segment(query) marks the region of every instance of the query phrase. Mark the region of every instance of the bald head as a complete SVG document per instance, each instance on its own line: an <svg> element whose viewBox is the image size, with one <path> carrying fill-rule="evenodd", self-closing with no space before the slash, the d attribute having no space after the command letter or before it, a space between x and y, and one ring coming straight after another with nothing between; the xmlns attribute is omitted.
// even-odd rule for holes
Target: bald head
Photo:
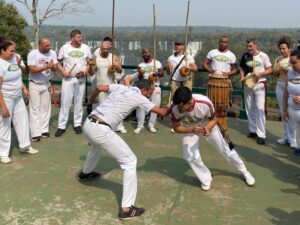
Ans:
<svg viewBox="0 0 300 225"><path fill-rule="evenodd" d="M101 55L103 57L107 57L110 49L111 48L111 44L107 41L103 41L103 43L102 41L100 45Z"/></svg>
<svg viewBox="0 0 300 225"><path fill-rule="evenodd" d="M49 52L52 46L51 45L51 41L47 38L43 38L39 40L39 51L44 54Z"/></svg>

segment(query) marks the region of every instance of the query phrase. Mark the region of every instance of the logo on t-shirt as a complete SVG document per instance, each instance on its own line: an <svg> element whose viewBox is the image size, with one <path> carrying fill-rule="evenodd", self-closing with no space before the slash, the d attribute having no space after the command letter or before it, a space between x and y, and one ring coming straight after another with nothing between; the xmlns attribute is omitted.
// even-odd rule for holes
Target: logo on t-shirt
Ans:
<svg viewBox="0 0 300 225"><path fill-rule="evenodd" d="M8 68L7 70L10 72L14 72L19 70L19 66L15 64L11 64Z"/></svg>
<svg viewBox="0 0 300 225"><path fill-rule="evenodd" d="M252 61L254 60L250 61L247 61L246 64L248 67L253 67L251 68L256 67L257 67L261 65L262 64L258 61Z"/></svg>
<svg viewBox="0 0 300 225"><path fill-rule="evenodd" d="M80 51L76 50L69 52L68 55L73 58L80 58L84 56L84 53Z"/></svg>
<svg viewBox="0 0 300 225"><path fill-rule="evenodd" d="M217 55L213 57L214 59L220 62L228 62L229 60L230 59L226 56L222 55Z"/></svg>
<svg viewBox="0 0 300 225"><path fill-rule="evenodd" d="M181 118L180 119L182 123L189 124L194 123L200 121L200 119L194 116L187 115Z"/></svg>
<svg viewBox="0 0 300 225"><path fill-rule="evenodd" d="M142 70L146 73L150 73L154 71L153 69L155 68L152 66L146 66L148 67L144 67Z"/></svg>

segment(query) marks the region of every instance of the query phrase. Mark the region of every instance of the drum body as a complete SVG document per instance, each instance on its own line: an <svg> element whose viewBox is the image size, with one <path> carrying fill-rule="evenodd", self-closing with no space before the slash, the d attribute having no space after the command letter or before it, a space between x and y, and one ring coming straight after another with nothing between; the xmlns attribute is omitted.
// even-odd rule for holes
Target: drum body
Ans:
<svg viewBox="0 0 300 225"><path fill-rule="evenodd" d="M225 130L228 128L226 116L228 107L229 105L229 98L230 94L232 91L232 86L231 81L227 78L225 78L221 75L211 75L209 76L208 85L208 96L214 105L217 116L220 123Z"/></svg>

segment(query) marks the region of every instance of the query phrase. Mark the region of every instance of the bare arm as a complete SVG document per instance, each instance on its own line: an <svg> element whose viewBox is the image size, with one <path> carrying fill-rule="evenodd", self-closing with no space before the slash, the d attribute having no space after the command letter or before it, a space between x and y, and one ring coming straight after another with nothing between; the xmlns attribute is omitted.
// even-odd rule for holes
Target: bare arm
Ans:
<svg viewBox="0 0 300 225"><path fill-rule="evenodd" d="M49 69L55 69L57 68L57 64L54 64L52 59L47 65L40 67L39 67L35 65L31 65L27 66L29 67L29 72L38 73L42 72Z"/></svg>
<svg viewBox="0 0 300 225"><path fill-rule="evenodd" d="M65 77L70 77L71 76L70 72L65 71L62 66L60 61L57 65L57 68L60 73Z"/></svg>
<svg viewBox="0 0 300 225"><path fill-rule="evenodd" d="M115 69L118 73L122 73L122 69L123 71L122 66L120 60L118 56L114 55L114 59L113 57L114 61L113 63L115 68Z"/></svg>
<svg viewBox="0 0 300 225"><path fill-rule="evenodd" d="M216 70L211 69L209 65L210 65L211 62L212 61L207 58L206 58L203 60L203 64L202 65L204 69L210 73L216 72L214 71Z"/></svg>
<svg viewBox="0 0 300 225"><path fill-rule="evenodd" d="M171 75L173 71L173 66L171 62L169 61L167 61L167 63L166 70L168 75Z"/></svg>
<svg viewBox="0 0 300 225"><path fill-rule="evenodd" d="M131 86L132 83L134 79L133 76L129 76L131 75L127 76L124 80L124 85L127 86Z"/></svg>
<svg viewBox="0 0 300 225"><path fill-rule="evenodd" d="M93 92L89 100L89 104L93 104L96 98L100 92L108 92L109 90L109 85L100 85L96 87Z"/></svg>
<svg viewBox="0 0 300 225"><path fill-rule="evenodd" d="M272 67L270 67L266 68L263 72L256 72L255 75L260 78L265 77L272 73Z"/></svg>
<svg viewBox="0 0 300 225"><path fill-rule="evenodd" d="M162 108L155 106L150 110L153 112L161 116L166 116L170 114L171 112L171 106L164 108Z"/></svg>
<svg viewBox="0 0 300 225"><path fill-rule="evenodd" d="M195 74L197 71L197 65L194 63L190 63L188 69L189 67L190 71L194 72Z"/></svg>
<svg viewBox="0 0 300 225"><path fill-rule="evenodd" d="M240 70L240 80L243 80L245 77L245 73L243 69L241 67Z"/></svg>
<svg viewBox="0 0 300 225"><path fill-rule="evenodd" d="M9 111L6 105L4 100L2 91L3 77L0 77L0 109L2 113L2 117L5 118L9 117L10 115Z"/></svg>

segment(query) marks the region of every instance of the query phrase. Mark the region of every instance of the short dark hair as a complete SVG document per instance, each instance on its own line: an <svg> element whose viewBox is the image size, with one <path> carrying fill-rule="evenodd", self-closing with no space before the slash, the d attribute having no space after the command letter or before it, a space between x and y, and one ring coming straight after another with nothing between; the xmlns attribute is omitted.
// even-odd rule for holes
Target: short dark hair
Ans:
<svg viewBox="0 0 300 225"><path fill-rule="evenodd" d="M287 36L283 35L285 36L283 36L279 39L277 43L277 47L278 47L282 44L286 44L289 49L291 49L293 46L293 41L291 37Z"/></svg>
<svg viewBox="0 0 300 225"><path fill-rule="evenodd" d="M4 41L0 43L0 53L3 49L5 52L8 48L9 47L14 45L14 43L12 41L8 40L4 40Z"/></svg>
<svg viewBox="0 0 300 225"><path fill-rule="evenodd" d="M139 80L139 82L137 83L137 87L140 89L147 89L147 90L151 88L152 84L152 81L151 81L147 79L143 79Z"/></svg>
<svg viewBox="0 0 300 225"><path fill-rule="evenodd" d="M185 104L189 102L192 98L192 91L187 87L179 87L175 92L173 98L173 104L177 105L181 103Z"/></svg>
<svg viewBox="0 0 300 225"><path fill-rule="evenodd" d="M71 39L72 38L76 36L78 34L82 35L81 34L81 31L77 29L73 30L72 30L70 34Z"/></svg>
<svg viewBox="0 0 300 225"><path fill-rule="evenodd" d="M111 37L107 36L103 38L103 41L107 41L112 43L112 41L113 41Z"/></svg>
<svg viewBox="0 0 300 225"><path fill-rule="evenodd" d="M257 40L254 38L248 38L246 42L248 44L252 42L252 43L256 45L257 44Z"/></svg>
<svg viewBox="0 0 300 225"><path fill-rule="evenodd" d="M293 50L290 56L292 56L290 57L296 56L297 59L300 59L300 49L295 49L297 50Z"/></svg>

